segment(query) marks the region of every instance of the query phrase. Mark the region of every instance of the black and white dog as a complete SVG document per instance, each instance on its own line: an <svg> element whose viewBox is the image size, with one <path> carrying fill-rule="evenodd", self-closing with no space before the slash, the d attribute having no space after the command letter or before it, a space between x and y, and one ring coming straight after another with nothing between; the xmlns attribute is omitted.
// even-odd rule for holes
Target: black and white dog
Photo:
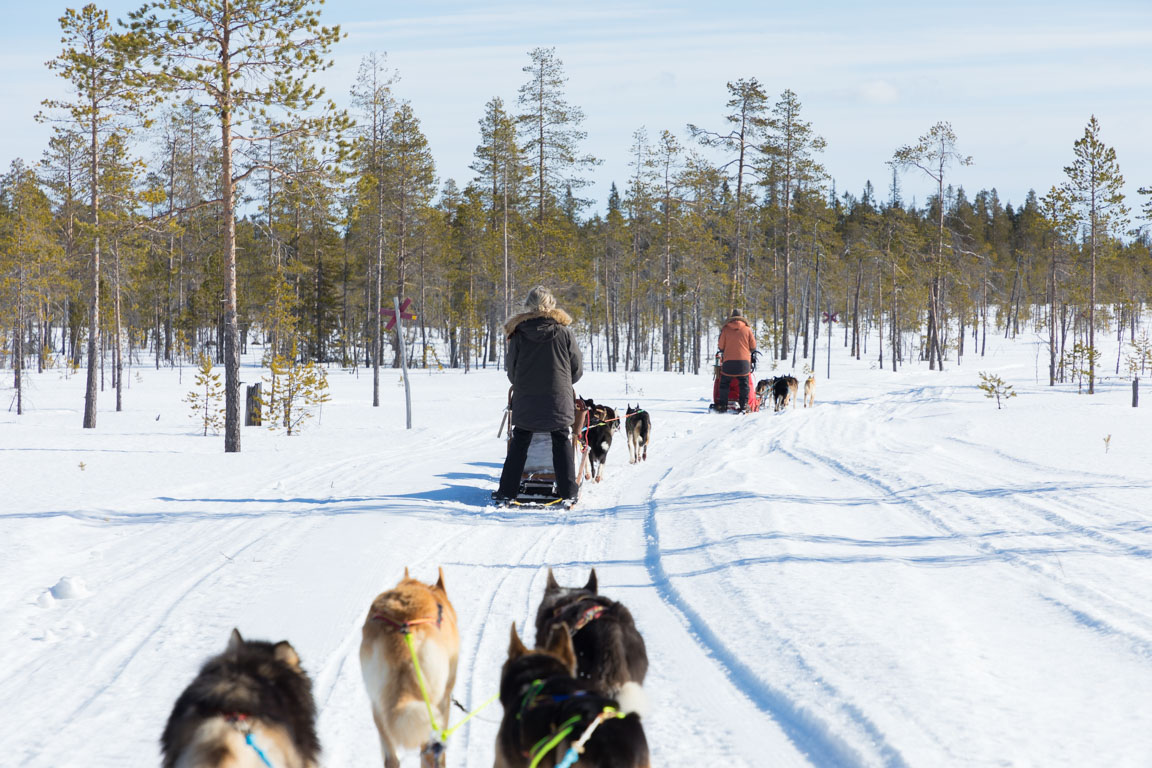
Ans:
<svg viewBox="0 0 1152 768"><path fill-rule="evenodd" d="M576 763L587 768L650 768L649 750L639 714L625 701L618 701L573 675L577 660L568 627L561 623L553 626L544 644L532 649L525 647L513 624L507 658L502 668L499 695L504 711L496 742L495 768L548 768Z"/></svg>
<svg viewBox="0 0 1152 768"><path fill-rule="evenodd" d="M586 478L594 478L596 482L601 482L603 467L612 443L613 432L618 431L620 427L618 418L614 409L608 406L595 404L590 398L584 400L588 410L588 425L585 436L590 462Z"/></svg>
<svg viewBox="0 0 1152 768"><path fill-rule="evenodd" d="M623 605L598 593L597 577L594 568L583 588L561 588L549 568L545 592L536 616L536 646L544 646L554 626L562 624L569 628L577 660L576 677L588 680L599 690L623 702L628 701L630 710L643 712L645 698L641 687L648 668L645 642L637 629L630 611Z"/></svg>
<svg viewBox="0 0 1152 768"><path fill-rule="evenodd" d="M625 429L629 447L630 463L635 463L646 460L647 448L650 442L651 430L650 415L637 404L634 408L629 404L626 409Z"/></svg>
<svg viewBox="0 0 1152 768"><path fill-rule="evenodd" d="M162 736L163 768L204 768L223 765L252 768L269 765L316 768L320 749L315 727L316 712L310 679L301 667L297 653L287 641L276 643L243 639L237 629L233 631L225 651L207 661L197 676L176 701Z"/></svg>

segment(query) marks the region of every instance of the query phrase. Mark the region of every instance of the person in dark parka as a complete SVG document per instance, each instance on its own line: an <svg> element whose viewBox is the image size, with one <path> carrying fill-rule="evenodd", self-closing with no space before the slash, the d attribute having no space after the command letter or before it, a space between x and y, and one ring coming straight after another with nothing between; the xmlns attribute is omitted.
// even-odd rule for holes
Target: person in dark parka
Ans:
<svg viewBox="0 0 1152 768"><path fill-rule="evenodd" d="M534 432L550 432L558 495L566 499L575 499L577 492L570 428L575 416L573 384L582 377L582 357L570 325L573 319L558 306L551 292L538 285L529 292L522 311L504 323L508 344L506 363L507 374L512 386L510 423L513 427L498 490L493 493L493 499L500 501L512 499L517 496L530 442Z"/></svg>

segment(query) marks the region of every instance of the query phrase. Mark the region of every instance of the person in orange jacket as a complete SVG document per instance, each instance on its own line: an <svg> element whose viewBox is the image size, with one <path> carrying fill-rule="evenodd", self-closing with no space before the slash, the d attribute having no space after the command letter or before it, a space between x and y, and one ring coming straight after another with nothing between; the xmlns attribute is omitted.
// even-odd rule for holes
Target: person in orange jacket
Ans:
<svg viewBox="0 0 1152 768"><path fill-rule="evenodd" d="M739 391L739 404L742 412L747 410L749 398L749 382L748 377L752 369L752 357L757 348L756 340L748 320L742 316L739 310L734 309L722 329L718 339L718 347L721 359L720 385L719 390L724 398L724 403L715 403L715 410L722 412L727 410L727 398L732 378L737 378Z"/></svg>

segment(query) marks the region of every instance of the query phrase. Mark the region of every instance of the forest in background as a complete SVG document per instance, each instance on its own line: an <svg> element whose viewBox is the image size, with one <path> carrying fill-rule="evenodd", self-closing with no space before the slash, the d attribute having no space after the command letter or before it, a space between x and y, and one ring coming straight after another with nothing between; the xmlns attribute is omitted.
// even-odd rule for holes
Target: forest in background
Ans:
<svg viewBox="0 0 1152 768"><path fill-rule="evenodd" d="M1152 200L1125 201L1121 169L1095 116L1070 141L1063 183L1011 205L991 189L970 192L949 182L952 169L973 162L947 122L937 122L919 136L893 137L889 177L858 191L840 190L821 161L824 142L791 89L774 96L754 76L728 82L727 113L701 116L699 124L633 133L628 172L601 202L582 197L597 159L583 152L583 112L566 100L564 65L552 47L528 51L518 93L492 96L478 120L472 179L439 179L418 115L394 90L396 76L383 54L366 56L346 97L330 98L308 83L342 36L338 28L321 25L314 0L157 0L118 24L93 3L62 16L63 51L47 65L72 86L70 100L46 102L39 116L50 136L41 158L14 162L0 180L0 366L9 368L19 397L22 371L55 367L86 372L84 427L96 427L96 392L108 385L121 408L124 361L170 367L210 355L226 369L225 450L239 450L239 357L255 342L265 357L373 369L379 405L379 369L400 363L399 341L384 329L381 311L410 298L417 316L405 329L408 365L463 368L501 365L504 323L532 285L547 284L574 318L589 369L698 372L712 363L707 338L734 308L755 321L763 350L786 367L800 366L830 334L854 356L891 371L913 358L937 369L983 353L986 334L1038 333L1048 341L1050 384L1075 380L1090 394L1102 374L1139 376L1152 361L1152 348L1140 318L1152 284ZM924 201L904 199L900 182L911 173L937 190ZM1129 354L1101 361L1096 333L1111 333Z"/></svg>

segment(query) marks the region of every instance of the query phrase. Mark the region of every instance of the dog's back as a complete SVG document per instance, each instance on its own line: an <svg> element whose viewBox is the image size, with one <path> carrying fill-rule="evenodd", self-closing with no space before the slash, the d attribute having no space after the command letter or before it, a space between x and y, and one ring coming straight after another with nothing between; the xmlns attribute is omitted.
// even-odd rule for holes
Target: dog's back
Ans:
<svg viewBox="0 0 1152 768"><path fill-rule="evenodd" d="M787 381L788 393L787 398L783 407L787 407L790 402L794 408L797 397L799 388L799 382L795 377L791 376L784 377Z"/></svg>
<svg viewBox="0 0 1152 768"><path fill-rule="evenodd" d="M594 568L584 588L567 588L559 586L549 568L545 593L536 615L536 631L537 645L542 645L554 626L563 624L570 628L578 662L576 676L591 681L598 689L616 697L630 682L641 686L645 678L648 666L645 643L627 606L597 594L597 580Z"/></svg>
<svg viewBox="0 0 1152 768"><path fill-rule="evenodd" d="M589 427L586 433L586 437L590 460L590 476L598 482L602 479L603 466L612 443L613 432L619 429L619 422L614 409L608 406L595 404L590 400L585 400L589 405Z"/></svg>
<svg viewBox="0 0 1152 768"><path fill-rule="evenodd" d="M315 730L315 707L312 697L310 680L301 668L296 652L287 641L274 644L261 641L246 641L234 630L225 652L209 660L177 700L161 738L164 768L264 768L268 763L293 768L313 768L320 750Z"/></svg>
<svg viewBox="0 0 1152 768"><path fill-rule="evenodd" d="M441 726L447 723L459 652L459 641L456 613L447 597L441 570L437 584L431 586L410 578L406 568L404 577L397 587L381 594L373 601L363 626L360 652L361 670L379 735L386 766L398 765L396 753L399 749L414 749L428 742L432 735L431 724L405 635L410 633L431 703Z"/></svg>
<svg viewBox="0 0 1152 768"><path fill-rule="evenodd" d="M552 768L575 742L595 724L577 764L597 768L649 768L649 752L640 716L623 701L618 702L573 676L577 656L567 626L561 623L551 627L545 644L533 651L526 648L513 627L508 656L501 673L500 694L504 715L497 737L495 765L499 768L524 768L534 760L538 765Z"/></svg>
<svg viewBox="0 0 1152 768"><path fill-rule="evenodd" d="M630 464L646 460L647 448L650 442L651 428L650 415L637 404L634 409L631 405L627 405L625 426L629 446Z"/></svg>

